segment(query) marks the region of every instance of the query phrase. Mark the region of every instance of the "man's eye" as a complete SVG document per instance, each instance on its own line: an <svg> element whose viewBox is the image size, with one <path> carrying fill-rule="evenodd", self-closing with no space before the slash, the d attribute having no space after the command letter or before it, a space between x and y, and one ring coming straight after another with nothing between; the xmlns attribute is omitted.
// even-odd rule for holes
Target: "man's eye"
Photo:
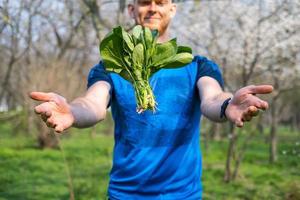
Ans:
<svg viewBox="0 0 300 200"><path fill-rule="evenodd" d="M165 5L169 3L169 0L156 0L155 2L156 4L161 6Z"/></svg>
<svg viewBox="0 0 300 200"><path fill-rule="evenodd" d="M138 0L138 4L143 6L147 5L150 5L152 1L150 0Z"/></svg>
<svg viewBox="0 0 300 200"><path fill-rule="evenodd" d="M151 4L152 2L152 0L138 0L138 4L142 6L146 6ZM169 3L169 0L154 0L155 4L159 6L161 6L165 5Z"/></svg>

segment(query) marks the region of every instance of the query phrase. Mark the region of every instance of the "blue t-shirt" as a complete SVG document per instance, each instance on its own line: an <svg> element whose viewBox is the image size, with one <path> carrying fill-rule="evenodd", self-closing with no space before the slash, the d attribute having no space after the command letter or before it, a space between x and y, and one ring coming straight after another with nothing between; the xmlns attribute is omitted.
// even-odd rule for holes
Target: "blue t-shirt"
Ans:
<svg viewBox="0 0 300 200"><path fill-rule="evenodd" d="M117 199L120 200L126 199L135 200L199 200L202 196L201 176L202 170L202 165L199 140L201 111L200 110L200 100L197 87L197 81L200 77L207 76L211 77L217 80L223 88L223 82L221 73L217 65L204 57L196 56L191 63L183 67L175 69L163 69L154 74L150 79L150 83L156 99L157 105L157 110L154 114L152 111L146 111L140 115L136 111L136 103L133 86L117 74L113 73L106 73L101 62L91 69L88 80L88 87L94 83L101 80L109 82L111 86L111 97L110 102L112 114L115 124L114 135L115 139L115 143L113 155L113 166L110 175L110 181L108 191L108 196L113 200Z"/></svg>

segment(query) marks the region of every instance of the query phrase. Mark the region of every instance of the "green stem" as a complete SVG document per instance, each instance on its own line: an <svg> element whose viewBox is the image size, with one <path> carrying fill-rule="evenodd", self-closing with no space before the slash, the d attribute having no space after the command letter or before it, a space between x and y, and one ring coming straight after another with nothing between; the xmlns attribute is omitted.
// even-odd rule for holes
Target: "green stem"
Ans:
<svg viewBox="0 0 300 200"><path fill-rule="evenodd" d="M151 88L148 80L138 80L134 87L137 99L137 111L140 113L148 109L154 111L156 110L156 103L155 101L153 92Z"/></svg>

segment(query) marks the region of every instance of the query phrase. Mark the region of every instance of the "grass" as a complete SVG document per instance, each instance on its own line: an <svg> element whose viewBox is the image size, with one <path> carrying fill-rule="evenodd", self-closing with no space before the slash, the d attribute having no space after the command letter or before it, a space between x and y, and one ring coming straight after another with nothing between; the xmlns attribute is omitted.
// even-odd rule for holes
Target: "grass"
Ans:
<svg viewBox="0 0 300 200"><path fill-rule="evenodd" d="M68 176L66 170L62 152L58 149L49 149L41 150L36 148L33 140L22 136L12 137L1 135L0 144L1 147L0 152L0 199L13 199L17 200L22 199L26 200L57 199L69 199ZM111 163L113 140L111 136L99 135L92 136L85 131L76 131L71 137L67 136L61 138L60 144L63 148L67 163L72 177L75 195L75 199L105 199L107 190L108 178L109 171L111 167Z"/></svg>
<svg viewBox="0 0 300 200"><path fill-rule="evenodd" d="M204 199L243 199L256 200L266 199L270 200L295 199L300 199L300 144L300 133L280 133L278 140L278 161L274 164L269 164L269 144L265 142L266 135L257 135L250 143L243 160L237 180L231 183L226 183L222 180L224 173L225 158L228 144L226 141L215 141L210 143L208 149L203 150L203 172L204 194ZM240 137L240 141L245 139L244 137Z"/></svg>
<svg viewBox="0 0 300 200"><path fill-rule="evenodd" d="M279 134L279 156L277 164L269 164L268 159L268 145L265 141L266 135L257 135L250 143L245 155L237 180L231 183L224 183L223 181L226 152L228 143L226 140L222 141L211 141L206 149L202 149L203 157L203 177L204 199L222 199L226 200L245 199L268 199L272 200L281 199L300 199L300 134L284 131ZM10 132L12 129L9 124L0 124L0 200L38 200L69 199L69 189L68 178L62 153L59 149L49 149L41 150L36 148L35 144L35 140L33 136L24 134L15 135ZM106 195L110 169L112 164L113 136L101 134L91 134L92 129L87 129L83 130L72 130L71 133L61 136L61 146L63 147L68 166L70 171L76 200L91 200L106 199ZM100 132L107 131L103 126L96 128ZM240 140L244 139L243 134Z"/></svg>

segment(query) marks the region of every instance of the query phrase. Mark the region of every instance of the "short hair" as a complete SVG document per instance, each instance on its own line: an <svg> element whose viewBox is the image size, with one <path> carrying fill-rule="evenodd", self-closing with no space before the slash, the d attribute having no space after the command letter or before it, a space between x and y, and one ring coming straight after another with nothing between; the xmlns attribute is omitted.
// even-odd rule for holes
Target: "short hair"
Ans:
<svg viewBox="0 0 300 200"><path fill-rule="evenodd" d="M135 3L137 0L130 0L129 3L131 2ZM175 0L170 0L172 4L172 2Z"/></svg>

